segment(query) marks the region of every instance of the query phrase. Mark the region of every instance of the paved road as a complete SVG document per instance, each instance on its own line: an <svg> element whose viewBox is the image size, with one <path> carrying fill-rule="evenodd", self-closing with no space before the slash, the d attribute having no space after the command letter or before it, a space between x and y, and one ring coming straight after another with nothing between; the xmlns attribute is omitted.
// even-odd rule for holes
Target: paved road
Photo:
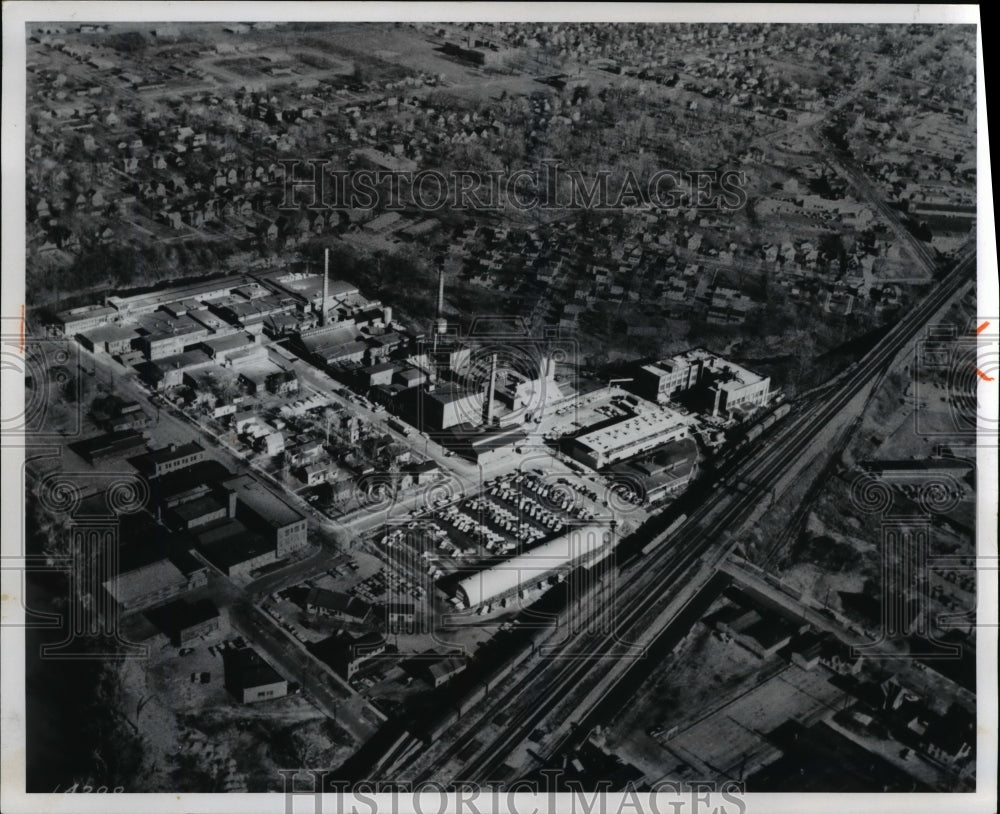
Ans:
<svg viewBox="0 0 1000 814"><path fill-rule="evenodd" d="M618 625L611 635L584 635L567 640L571 652L594 654L591 659L546 660L517 683L509 693L493 695L495 700L481 705L472 715L487 720L502 708L511 714L511 719L494 739L475 738L483 732L473 725L470 735L458 738L450 747L408 752L413 758L393 768L437 778L505 779L504 761L569 693L579 694L584 683L602 679L622 661L614 656L617 636L629 642L650 633L649 621L671 602L689 580L690 572L712 572L731 547L730 539L764 505L778 482L786 480L804 464L805 453L830 423L843 416L844 407L873 380L943 304L960 289L974 269L975 255L964 258L927 298L889 332L875 348L822 397L795 409L782 425L778 435L756 448L742 461L737 460L702 504L667 541L661 533L659 542L641 562L641 568L618 587ZM570 735L550 745L549 754L563 750L574 736ZM577 732L588 732L595 721L585 714ZM459 767L449 766L460 750L473 749L473 756L466 751ZM658 624L668 623L669 617L660 617Z"/></svg>
<svg viewBox="0 0 1000 814"><path fill-rule="evenodd" d="M373 734L384 716L372 707L345 682L334 675L294 640L277 627L271 619L252 604L254 595L268 593L330 567L331 553L319 549L310 556L264 576L243 587L236 585L217 571L212 571L213 598L223 607L229 607L232 625L251 642L266 652L286 677L296 681L308 692L323 713L334 719L361 743ZM94 355L81 348L83 370L96 370L95 376L107 381L114 379L116 392L121 396L148 403L149 395L133 373L103 354ZM155 440L160 445L171 441L183 443L206 431L177 410L163 407L156 411ZM206 442L206 456L239 474L250 472L253 467L225 447Z"/></svg>
<svg viewBox="0 0 1000 814"><path fill-rule="evenodd" d="M742 565L727 561L720 569L731 576L738 582L763 595L790 614L808 622L815 630L834 634L839 640L847 644L862 644L862 639L857 630L832 617L804 604L767 582L760 575ZM893 659L893 670L902 677L904 683L925 697L947 697L959 700L971 709L975 709L976 699L974 693L919 663L915 658L904 658ZM890 638L879 644L888 653L895 645L900 654L904 654L904 641L895 642ZM869 636L876 635L872 631Z"/></svg>
<svg viewBox="0 0 1000 814"><path fill-rule="evenodd" d="M342 727L360 744L372 736L385 717L377 712L342 679L316 660L305 649L285 635L272 619L255 607L244 603L236 603L229 609L232 627L265 653L284 675L294 677L321 711Z"/></svg>

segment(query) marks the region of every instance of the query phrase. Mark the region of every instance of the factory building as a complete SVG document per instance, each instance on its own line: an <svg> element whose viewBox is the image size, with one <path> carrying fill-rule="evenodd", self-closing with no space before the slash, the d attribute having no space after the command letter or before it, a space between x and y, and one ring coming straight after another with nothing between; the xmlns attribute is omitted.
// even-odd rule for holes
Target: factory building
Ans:
<svg viewBox="0 0 1000 814"><path fill-rule="evenodd" d="M103 583L103 587L122 614L135 612L175 598L191 589L190 579L169 559L164 558L129 571L120 572L117 576Z"/></svg>
<svg viewBox="0 0 1000 814"><path fill-rule="evenodd" d="M765 406L770 399L769 377L762 377L733 362L729 362L702 349L694 349L656 363L643 365L635 372L632 388L636 394L650 401L663 404L685 394L690 395L695 406L714 415L727 414L738 408L745 410Z"/></svg>
<svg viewBox="0 0 1000 814"><path fill-rule="evenodd" d="M56 321L61 327L63 334L68 337L74 336L78 333L105 326L117 318L117 313L113 307L98 305L89 305L60 312L56 315Z"/></svg>
<svg viewBox="0 0 1000 814"><path fill-rule="evenodd" d="M288 682L255 651L249 648L224 651L225 687L242 703L252 703L263 700L282 697L288 694Z"/></svg>
<svg viewBox="0 0 1000 814"><path fill-rule="evenodd" d="M637 404L633 412L586 429L566 442L565 449L570 456L593 469L597 470L651 451L664 444L688 437L690 419L667 408L651 409Z"/></svg>
<svg viewBox="0 0 1000 814"><path fill-rule="evenodd" d="M173 443L161 448L150 448L148 454L135 459L134 463L139 470L148 477L156 477L195 465L205 459L205 450L196 440L180 445Z"/></svg>
<svg viewBox="0 0 1000 814"><path fill-rule="evenodd" d="M134 328L116 325L104 325L90 330L78 333L77 339L84 347L93 352L101 352L114 356L128 353L132 348L133 344L138 338L138 334Z"/></svg>
<svg viewBox="0 0 1000 814"><path fill-rule="evenodd" d="M463 579L456 588L456 595L467 608L479 606L504 597L516 594L523 588L536 586L558 572L564 572L574 567L586 565L608 552L612 544L611 535L608 529L598 526L585 526L572 530L566 534L542 544L526 552Z"/></svg>
<svg viewBox="0 0 1000 814"><path fill-rule="evenodd" d="M654 502L683 489L687 486L697 471L698 447L693 438L689 437L656 448L647 455L631 461L619 463L610 469L612 473L624 476L626 481L636 481L642 485L646 501Z"/></svg>
<svg viewBox="0 0 1000 814"><path fill-rule="evenodd" d="M421 430L442 431L464 424L477 425L481 423L484 401L484 393L479 391L470 391L460 385L444 385L437 388L432 392L421 392L418 407L420 413L417 425Z"/></svg>
<svg viewBox="0 0 1000 814"><path fill-rule="evenodd" d="M236 514L238 519L259 530L264 536L268 543L274 546L278 558L283 558L291 552L307 543L307 522L305 517L249 475L243 475L223 481L222 486L235 492L238 500Z"/></svg>
<svg viewBox="0 0 1000 814"><path fill-rule="evenodd" d="M505 65L513 56L516 51L501 44L470 35L462 41L446 41L442 47L443 53L479 66L498 67Z"/></svg>
<svg viewBox="0 0 1000 814"><path fill-rule="evenodd" d="M140 337L137 343L148 360L157 360L181 353L197 344L209 335L209 329L185 313L177 317L172 316L164 310L140 315L136 320Z"/></svg>
<svg viewBox="0 0 1000 814"><path fill-rule="evenodd" d="M154 312L167 305L185 300L191 300L197 303L226 296L231 290L244 282L243 277L232 276L178 287L170 287L163 290L125 296L108 296L105 304L115 311L120 319L126 319Z"/></svg>

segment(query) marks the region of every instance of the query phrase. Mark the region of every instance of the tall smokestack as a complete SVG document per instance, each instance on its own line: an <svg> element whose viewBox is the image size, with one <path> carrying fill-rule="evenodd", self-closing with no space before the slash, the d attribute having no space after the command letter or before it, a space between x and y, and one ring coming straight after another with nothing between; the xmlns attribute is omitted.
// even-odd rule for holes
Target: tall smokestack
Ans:
<svg viewBox="0 0 1000 814"><path fill-rule="evenodd" d="M491 365L489 383L487 393L486 416L486 426L492 426L494 415L494 402L497 358L497 354L493 353L491 360Z"/></svg>
<svg viewBox="0 0 1000 814"><path fill-rule="evenodd" d="M323 299L319 306L319 325L326 325L326 305L330 295L330 249L323 249Z"/></svg>
<svg viewBox="0 0 1000 814"><path fill-rule="evenodd" d="M444 275L443 268L439 268L438 294L437 303L436 316L439 326L443 320L444 300Z"/></svg>
<svg viewBox="0 0 1000 814"><path fill-rule="evenodd" d="M435 325L433 332L434 336L433 345L433 350L436 355L438 344L438 338L447 332L447 322L443 315L444 305L444 275L443 266L439 266L438 294Z"/></svg>
<svg viewBox="0 0 1000 814"><path fill-rule="evenodd" d="M323 293L321 307L321 325L326 326L326 319L329 290L329 248L325 249L324 270Z"/></svg>

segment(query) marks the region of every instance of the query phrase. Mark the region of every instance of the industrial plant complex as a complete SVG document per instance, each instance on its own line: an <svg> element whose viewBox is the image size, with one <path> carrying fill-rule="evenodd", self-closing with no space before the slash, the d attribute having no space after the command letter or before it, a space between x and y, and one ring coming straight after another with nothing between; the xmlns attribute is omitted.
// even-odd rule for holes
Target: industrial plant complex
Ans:
<svg viewBox="0 0 1000 814"><path fill-rule="evenodd" d="M27 22L15 28L25 60L25 305L4 336L5 411L9 368L24 399L0 435L24 521L5 523L4 624L23 636L24 709L4 716L29 731L20 753L30 794L96 789L177 794L244 793L287 808L365 809L348 795L374 780L434 785L448 804L468 785L510 795L541 788L536 814L555 814L555 794L619 794L710 790L713 814L755 814L744 793L981 792L992 722L981 717L990 593L983 593L984 472L994 472L980 429L998 320L982 313L977 244L976 25L923 23L923 6L894 24L236 21Z"/></svg>

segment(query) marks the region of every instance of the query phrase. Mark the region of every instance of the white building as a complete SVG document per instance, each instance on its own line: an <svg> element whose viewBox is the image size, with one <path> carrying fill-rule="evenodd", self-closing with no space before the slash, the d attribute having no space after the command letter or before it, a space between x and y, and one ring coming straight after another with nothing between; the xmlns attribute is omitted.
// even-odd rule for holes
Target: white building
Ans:
<svg viewBox="0 0 1000 814"><path fill-rule="evenodd" d="M644 453L669 442L688 437L690 419L666 407L644 406L640 404L635 407L635 411L611 423L602 425L571 440L567 450L572 457L594 469L599 469Z"/></svg>
<svg viewBox="0 0 1000 814"><path fill-rule="evenodd" d="M587 563L607 553L612 543L610 530L599 526L585 526L571 530L566 534L538 546L509 560L502 562L462 580L457 587L456 594L466 607L476 607L505 596L515 594L523 588L534 587L556 573Z"/></svg>

